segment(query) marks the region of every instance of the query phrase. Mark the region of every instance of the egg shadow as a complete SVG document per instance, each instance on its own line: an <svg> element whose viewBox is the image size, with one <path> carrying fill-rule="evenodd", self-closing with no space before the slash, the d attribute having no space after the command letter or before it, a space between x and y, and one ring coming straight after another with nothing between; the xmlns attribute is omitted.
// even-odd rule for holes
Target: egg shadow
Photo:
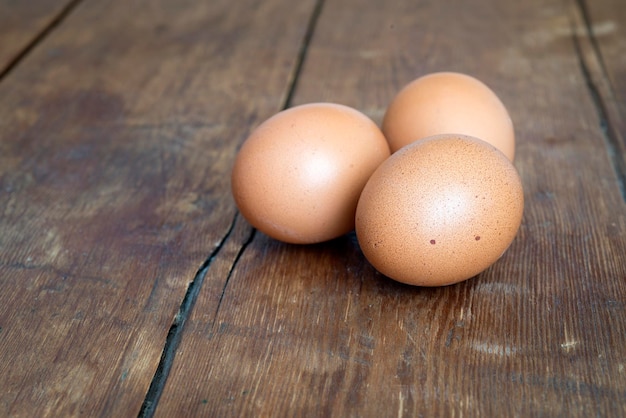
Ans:
<svg viewBox="0 0 626 418"><path fill-rule="evenodd" d="M467 286L466 282L440 287L427 287L405 284L394 280L377 271L369 262L363 254L354 231L332 240L314 244L290 244L279 241L257 231L256 247L263 250L258 254L258 262L264 264L264 269L279 285L294 285L294 280L299 288L313 292L348 292L358 294L366 293L391 299L420 297L435 298L447 293L460 286Z"/></svg>

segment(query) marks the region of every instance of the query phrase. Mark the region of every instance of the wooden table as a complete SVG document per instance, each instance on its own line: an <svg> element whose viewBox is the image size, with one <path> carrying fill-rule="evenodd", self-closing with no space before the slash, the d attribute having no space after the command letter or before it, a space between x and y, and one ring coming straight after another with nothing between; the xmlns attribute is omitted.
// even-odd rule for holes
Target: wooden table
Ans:
<svg viewBox="0 0 626 418"><path fill-rule="evenodd" d="M540 416L626 416L626 10L621 0L531 0L525 1L209 0L0 0L0 416L158 416L517 417ZM487 271L461 284L440 288L419 288L398 284L376 272L363 257L353 234L311 247L282 244L252 229L237 212L230 191L230 169L239 146L257 124L285 107L319 100L354 106L379 123L389 102L401 86L418 76L438 70L462 71L481 79L495 90L510 111L517 133L516 165L526 190L523 224L509 251Z"/></svg>

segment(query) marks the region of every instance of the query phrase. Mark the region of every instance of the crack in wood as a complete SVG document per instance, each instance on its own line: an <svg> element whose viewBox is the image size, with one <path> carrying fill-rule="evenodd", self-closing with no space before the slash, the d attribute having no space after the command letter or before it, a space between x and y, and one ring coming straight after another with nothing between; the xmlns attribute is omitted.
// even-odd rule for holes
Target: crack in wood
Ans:
<svg viewBox="0 0 626 418"><path fill-rule="evenodd" d="M148 418L154 415L158 402L163 391L176 354L177 349L182 337L184 325L192 310L207 272L209 268L228 240L235 227L239 214L237 211L229 229L221 241L198 271L189 286L176 316L170 328L158 366L138 415L139 418ZM314 7L293 69L287 81L287 92L281 110L290 107L295 90L316 25L324 4L324 0L317 0ZM223 286L213 319L213 327L214 327L231 277L243 254L256 235L256 229L252 228L250 234L240 248L230 268Z"/></svg>
<svg viewBox="0 0 626 418"><path fill-rule="evenodd" d="M225 245L232 233L238 217L238 211L234 217L226 233L212 252L199 269L194 278L190 283L182 302L169 330L159 363L144 400L139 412L138 417L152 417L164 388L176 354L177 349L180 343L185 323L193 308L207 272L213 262Z"/></svg>
<svg viewBox="0 0 626 418"><path fill-rule="evenodd" d="M593 27L585 0L574 0L580 17L575 16L571 19L572 33L572 38L581 71L598 116L601 131L613 169L616 175L618 185L622 198L626 203L626 161L621 156L620 134L615 126L611 121L611 113L608 108L604 92L607 88L602 89L594 79L595 74L608 84L608 94L612 95L613 91L600 49L594 34ZM586 36L589 42L592 56L600 70L594 73L586 59L582 43L578 36ZM585 35L581 35L577 30L581 19Z"/></svg>
<svg viewBox="0 0 626 418"><path fill-rule="evenodd" d="M282 107L283 110L291 106L292 100L296 90L297 81L302 70L307 52L314 33L317 22L323 8L324 0L317 0L314 7L310 18L308 22L306 32L298 54L297 60L288 82L288 89L286 98Z"/></svg>
<svg viewBox="0 0 626 418"><path fill-rule="evenodd" d="M246 249L255 237L257 229L252 228L250 233L242 245L237 254L229 270L221 292L217 305L213 318L212 323L212 327L214 330L216 324L218 315L229 283L232 275L239 261Z"/></svg>
<svg viewBox="0 0 626 418"><path fill-rule="evenodd" d="M597 40L590 13L587 4L586 0L575 0L578 8L580 12L584 25L584 29L590 41L591 45L600 65L603 74L610 83L610 79L608 77L608 73L601 49ZM613 86L611 84L611 89L614 90Z"/></svg>
<svg viewBox="0 0 626 418"><path fill-rule="evenodd" d="M68 2L54 18L35 36L33 38L14 58L10 60L4 68L0 70L0 81L2 80L18 66L20 62L52 32L56 28L60 25L83 0L73 0Z"/></svg>

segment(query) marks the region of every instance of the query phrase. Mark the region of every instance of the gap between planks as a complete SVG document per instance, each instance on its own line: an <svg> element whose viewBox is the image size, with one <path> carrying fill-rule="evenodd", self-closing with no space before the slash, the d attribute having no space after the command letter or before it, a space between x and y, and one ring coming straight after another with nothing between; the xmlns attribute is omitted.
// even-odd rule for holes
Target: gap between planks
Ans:
<svg viewBox="0 0 626 418"><path fill-rule="evenodd" d="M605 65L602 53L595 35L590 14L585 0L574 0L575 5L571 7L572 11L571 25L572 38L581 71L599 119L600 128L611 163L616 176L622 198L626 203L626 163L623 140L615 121L619 121L621 117L619 110L615 107L616 100L612 100L615 96L614 89L611 84L609 75Z"/></svg>
<svg viewBox="0 0 626 418"><path fill-rule="evenodd" d="M188 287L182 302L169 330L159 363L144 400L139 413L139 417L151 417L154 413L173 363L182 335L186 321L190 314L195 304L208 270L230 237L238 218L238 213L236 213L227 232L210 255L201 266L195 275ZM220 297L220 304L227 284L240 256L251 239L254 234L251 235L241 249L229 271L228 276Z"/></svg>
<svg viewBox="0 0 626 418"><path fill-rule="evenodd" d="M65 21L68 16L81 4L83 0L70 0L61 10L39 33L35 35L29 43L25 45L23 49L12 59L7 64L3 69L0 69L0 82L8 75L46 38L56 28Z"/></svg>
<svg viewBox="0 0 626 418"><path fill-rule="evenodd" d="M237 212L227 232L217 246L201 266L189 286L184 297L178 312L174 319L167 336L160 360L138 415L139 418L146 418L153 417L171 369L184 329L185 323L192 311L208 270L228 241L239 217L239 212ZM290 107L297 84L316 25L324 5L324 0L317 0L312 11L293 69L287 81L287 91L280 111ZM256 235L256 229L252 229L251 233L240 248L230 268L224 283L213 319L214 326L230 279L241 257Z"/></svg>

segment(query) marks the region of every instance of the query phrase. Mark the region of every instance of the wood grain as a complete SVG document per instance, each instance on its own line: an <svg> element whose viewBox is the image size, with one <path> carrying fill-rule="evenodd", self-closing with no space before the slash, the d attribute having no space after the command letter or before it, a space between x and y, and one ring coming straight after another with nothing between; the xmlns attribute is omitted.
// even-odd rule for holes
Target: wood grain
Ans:
<svg viewBox="0 0 626 418"><path fill-rule="evenodd" d="M411 2L390 1L384 5L364 0L326 0L296 85L293 103L327 100L355 106L379 122L389 100L405 82L430 71L457 70L473 74L491 86L507 105L514 121L518 139L516 165L524 182L526 203L523 224L509 251L491 268L466 283L429 290L399 285L376 273L364 259L353 234L315 246L290 246L256 233L248 244L248 225L238 218L233 237L218 255L208 283L228 276L227 287L203 286L184 336L156 414L164 417L179 414L217 416L624 416L626 409L626 207L620 192L620 178L612 163L594 93L589 88L581 40L586 34L578 3L541 1Z"/></svg>
<svg viewBox="0 0 626 418"><path fill-rule="evenodd" d="M0 74L5 73L15 60L37 41L44 33L67 9L71 8L75 1L67 0L42 0L30 1L0 0Z"/></svg>
<svg viewBox="0 0 626 418"><path fill-rule="evenodd" d="M282 108L311 10L311 2L301 2L296 6L281 0L261 2L112 0L84 2L38 45L0 84L0 285L0 416L137 416L158 364L172 322L195 274L230 229L235 214L227 176L236 148L253 124ZM289 9L289 19L268 26L267 21Z"/></svg>

